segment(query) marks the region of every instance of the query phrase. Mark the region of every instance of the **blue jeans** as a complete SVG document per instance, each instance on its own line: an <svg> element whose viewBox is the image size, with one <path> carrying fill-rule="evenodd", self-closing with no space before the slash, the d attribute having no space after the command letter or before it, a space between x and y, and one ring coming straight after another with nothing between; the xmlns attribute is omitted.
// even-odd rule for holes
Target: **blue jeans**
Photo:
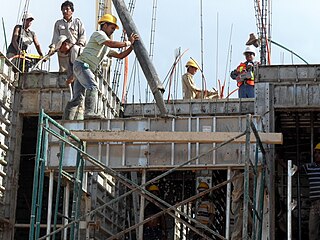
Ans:
<svg viewBox="0 0 320 240"><path fill-rule="evenodd" d="M317 201L312 202L309 215L309 240L318 240L320 236L320 230L319 232L320 222L320 200L315 200Z"/></svg>
<svg viewBox="0 0 320 240"><path fill-rule="evenodd" d="M254 86L250 85L244 83L240 86L238 92L239 90L238 95L239 93L239 98L254 98Z"/></svg>
<svg viewBox="0 0 320 240"><path fill-rule="evenodd" d="M76 79L73 86L73 99L68 102L67 108L71 108L76 107L81 103L85 96L85 93L86 89L91 90L97 90L98 88L97 83L95 79L95 76L89 68L85 66L85 64L81 62L77 61L75 61L73 65L73 71Z"/></svg>

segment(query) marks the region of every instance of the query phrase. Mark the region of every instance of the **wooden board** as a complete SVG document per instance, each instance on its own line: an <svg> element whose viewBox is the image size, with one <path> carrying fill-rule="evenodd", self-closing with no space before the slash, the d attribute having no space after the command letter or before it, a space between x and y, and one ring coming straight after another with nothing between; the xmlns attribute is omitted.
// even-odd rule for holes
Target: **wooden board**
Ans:
<svg viewBox="0 0 320 240"><path fill-rule="evenodd" d="M75 135L84 141L93 142L153 142L188 143L221 143L236 137L242 133L238 132L166 132L144 131L70 131ZM264 133L260 132L259 135L262 143L271 144L283 144L283 138L282 133ZM238 138L233 141L235 143L245 143L245 136L241 136L243 137ZM250 142L254 143L256 140L253 133L251 133Z"/></svg>

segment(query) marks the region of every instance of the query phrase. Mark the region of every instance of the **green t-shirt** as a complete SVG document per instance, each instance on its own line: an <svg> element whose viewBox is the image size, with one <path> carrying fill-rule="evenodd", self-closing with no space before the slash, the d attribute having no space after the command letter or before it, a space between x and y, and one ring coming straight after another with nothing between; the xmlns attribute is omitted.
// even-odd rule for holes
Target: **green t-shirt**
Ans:
<svg viewBox="0 0 320 240"><path fill-rule="evenodd" d="M109 38L104 31L100 30L95 32L91 35L91 36L88 43L87 44L82 53L77 59L78 60L82 62L87 63L92 71L95 71L98 67L100 63L103 59L106 54L108 53L110 48L103 44L105 41L110 40Z"/></svg>

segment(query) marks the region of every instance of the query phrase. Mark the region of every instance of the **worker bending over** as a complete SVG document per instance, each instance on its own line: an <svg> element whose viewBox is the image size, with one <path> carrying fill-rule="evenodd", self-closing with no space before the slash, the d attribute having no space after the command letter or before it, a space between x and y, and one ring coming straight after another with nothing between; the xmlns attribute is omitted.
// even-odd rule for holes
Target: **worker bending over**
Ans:
<svg viewBox="0 0 320 240"><path fill-rule="evenodd" d="M73 65L73 70L75 78L73 89L73 97L67 105L65 111L66 117L70 111L74 111L81 103L85 95L85 106L84 119L100 117L96 114L98 95L98 84L95 79L95 73L97 70L105 55L121 59L129 55L133 49L132 46L137 39L139 38L137 34L132 33L128 41L121 42L109 40L115 29L119 29L116 17L110 14L105 14L99 19L98 24L100 24L100 30L94 32L91 36L88 43L79 57L75 61ZM115 51L111 51L110 48L124 48L129 47L124 51L120 53Z"/></svg>
<svg viewBox="0 0 320 240"><path fill-rule="evenodd" d="M194 60L190 59L186 64L187 71L182 77L183 98L184 99L198 99L202 98L207 99L218 98L218 94L217 91L201 90L200 88L196 87L193 77L196 73L199 68L197 64Z"/></svg>
<svg viewBox="0 0 320 240"><path fill-rule="evenodd" d="M243 53L246 59L246 61L242 63L234 70L230 73L231 78L237 81L237 85L239 88L239 98L254 98L254 68L257 63L258 62L254 62L255 52L255 47L251 45L246 47L245 51Z"/></svg>

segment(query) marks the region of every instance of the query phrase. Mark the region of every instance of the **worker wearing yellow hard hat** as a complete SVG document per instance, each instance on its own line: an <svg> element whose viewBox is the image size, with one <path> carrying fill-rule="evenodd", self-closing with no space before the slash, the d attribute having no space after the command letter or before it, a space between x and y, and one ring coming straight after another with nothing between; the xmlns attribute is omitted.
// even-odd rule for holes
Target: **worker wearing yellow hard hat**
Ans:
<svg viewBox="0 0 320 240"><path fill-rule="evenodd" d="M154 185L151 185L148 189L151 193L151 191L155 191L159 192L159 187L153 184Z"/></svg>
<svg viewBox="0 0 320 240"><path fill-rule="evenodd" d="M110 14L106 14L104 15L98 20L98 24L106 23L110 23L115 25L117 30L118 28L119 30L119 26L117 24L117 18L114 16Z"/></svg>
<svg viewBox="0 0 320 240"><path fill-rule="evenodd" d="M191 60L188 60L185 66L187 68L187 72L182 76L182 81L183 99L189 100L190 99L205 98L209 99L218 97L217 91L202 90L196 86L193 77L196 73L199 68L199 66L194 59L189 59Z"/></svg>
<svg viewBox="0 0 320 240"><path fill-rule="evenodd" d="M209 189L209 185L205 182L201 181L203 182L200 182L197 188L198 191L204 191L208 189Z"/></svg>
<svg viewBox="0 0 320 240"><path fill-rule="evenodd" d="M118 58L121 59L129 55L133 50L132 46L139 38L137 34L133 33L129 36L129 40L124 42L114 41L110 39L114 31L119 28L116 17L110 14L105 14L98 20L98 24L100 24L100 30L94 32L91 36L86 46L80 56L75 61L73 66L74 74L76 79L73 88L73 97L66 106L64 116L68 116L66 120L73 120L72 117L76 114L73 114L82 102L83 98L85 99L85 104L84 119L102 118L97 106L98 100L98 84L96 80L95 74L105 56ZM110 48L127 48L120 53L112 50Z"/></svg>
<svg viewBox="0 0 320 240"><path fill-rule="evenodd" d="M168 239L167 236L165 214L161 214L155 218L151 221L146 222L144 225L143 234L143 239L156 239L154 240ZM148 201L144 210L144 219L150 218L162 211L160 207L155 204L151 200L150 202ZM155 184L152 184L147 188L149 192L150 192L158 197L160 197L160 191L159 187Z"/></svg>
<svg viewBox="0 0 320 240"><path fill-rule="evenodd" d="M206 194L197 199L197 201L195 205L195 219L202 224L208 227L209 228L211 228L214 222L215 206L211 198L210 197L209 193L206 193ZM202 180L203 181L200 181L197 187L198 192L200 193L205 191L209 189L209 186L207 182ZM192 239L202 239L198 234L194 233L194 235ZM196 224L196 228L201 232L203 231L203 228ZM208 237L208 240L209 238L210 234L205 231L203 233L209 236Z"/></svg>

